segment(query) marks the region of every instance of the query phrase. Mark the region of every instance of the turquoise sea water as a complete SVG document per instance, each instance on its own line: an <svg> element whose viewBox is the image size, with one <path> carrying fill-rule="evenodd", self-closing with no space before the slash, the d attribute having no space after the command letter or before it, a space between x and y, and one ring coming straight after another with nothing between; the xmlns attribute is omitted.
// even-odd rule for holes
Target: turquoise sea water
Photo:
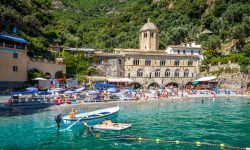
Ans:
<svg viewBox="0 0 250 150"><path fill-rule="evenodd" d="M119 115L115 121L125 123L132 123L132 128L122 131L98 131L92 130L82 127L74 127L69 131L60 132L54 127L48 127L54 124L54 117L57 113L56 110L37 113L29 115L23 115L8 117L0 117L0 149L76 149L160 149L170 149L187 150L191 149L214 150L221 149L217 147L189 145L148 142L128 141L116 139L119 137L124 136L148 138L185 141L191 141L189 142L200 141L218 144L223 143L227 145L237 146L245 148L250 146L250 106L247 105L248 99L231 99L231 103L225 103L225 99L220 98L214 102L210 99L204 99L203 105L200 100L196 101L192 100L171 103L171 101L153 101L145 103L121 103ZM78 113L108 107L108 106L98 105L98 106L86 108L78 108ZM58 111L68 114L71 108L61 110ZM100 134L100 138L95 137L96 134ZM114 104L109 105L114 107Z"/></svg>

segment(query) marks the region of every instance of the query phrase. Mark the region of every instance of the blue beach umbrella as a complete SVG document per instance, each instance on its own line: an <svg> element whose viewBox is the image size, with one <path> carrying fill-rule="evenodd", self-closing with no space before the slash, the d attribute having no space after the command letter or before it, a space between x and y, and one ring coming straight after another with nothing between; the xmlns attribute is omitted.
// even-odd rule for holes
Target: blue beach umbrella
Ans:
<svg viewBox="0 0 250 150"><path fill-rule="evenodd" d="M75 92L70 90L65 92L63 93L65 94L74 94Z"/></svg>
<svg viewBox="0 0 250 150"><path fill-rule="evenodd" d="M91 90L93 91L89 91L88 94L93 95L99 94L100 92L96 90Z"/></svg>
<svg viewBox="0 0 250 150"><path fill-rule="evenodd" d="M31 91L38 91L38 88L33 87L29 87L27 88L26 89L26 90Z"/></svg>
<svg viewBox="0 0 250 150"><path fill-rule="evenodd" d="M78 89L77 88L76 92L80 92L84 90L85 88L86 87L82 87Z"/></svg>
<svg viewBox="0 0 250 150"><path fill-rule="evenodd" d="M53 93L46 91L45 91L44 92L40 92L39 95L49 95Z"/></svg>
<svg viewBox="0 0 250 150"><path fill-rule="evenodd" d="M13 95L23 94L23 92L19 91L15 92L12 92L12 96Z"/></svg>
<svg viewBox="0 0 250 150"><path fill-rule="evenodd" d="M116 93L117 91L117 89L115 88L109 88L108 87L107 92Z"/></svg>

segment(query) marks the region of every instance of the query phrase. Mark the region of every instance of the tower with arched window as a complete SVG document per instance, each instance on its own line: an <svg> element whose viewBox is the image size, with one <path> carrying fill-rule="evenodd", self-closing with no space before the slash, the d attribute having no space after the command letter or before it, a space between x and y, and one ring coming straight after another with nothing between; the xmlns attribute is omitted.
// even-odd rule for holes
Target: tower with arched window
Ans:
<svg viewBox="0 0 250 150"><path fill-rule="evenodd" d="M150 19L148 19L148 22L142 26L142 28L140 30L139 36L139 40L140 50L157 50L158 48L158 33L159 31L155 24L154 25L151 21L150 23Z"/></svg>

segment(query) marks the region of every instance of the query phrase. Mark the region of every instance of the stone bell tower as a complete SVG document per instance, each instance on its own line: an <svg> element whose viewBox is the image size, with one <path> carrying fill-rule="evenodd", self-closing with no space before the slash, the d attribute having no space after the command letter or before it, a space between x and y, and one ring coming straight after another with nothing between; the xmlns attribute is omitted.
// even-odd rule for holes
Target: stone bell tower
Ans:
<svg viewBox="0 0 250 150"><path fill-rule="evenodd" d="M140 50L157 50L158 48L158 33L159 31L155 24L151 23L149 18L148 21L148 22L142 26L141 30L140 28L139 38Z"/></svg>

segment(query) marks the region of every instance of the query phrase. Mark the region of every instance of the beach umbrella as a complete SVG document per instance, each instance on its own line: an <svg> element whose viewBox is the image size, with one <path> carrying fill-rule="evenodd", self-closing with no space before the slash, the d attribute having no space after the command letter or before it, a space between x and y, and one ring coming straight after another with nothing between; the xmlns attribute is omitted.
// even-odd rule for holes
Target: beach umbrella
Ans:
<svg viewBox="0 0 250 150"><path fill-rule="evenodd" d="M38 78L31 79L34 80L48 80L44 78L36 77Z"/></svg>
<svg viewBox="0 0 250 150"><path fill-rule="evenodd" d="M196 85L200 82L197 81L193 81L192 84Z"/></svg>
<svg viewBox="0 0 250 150"><path fill-rule="evenodd" d="M46 91L45 91L44 92L40 92L39 95L49 95L53 93Z"/></svg>
<svg viewBox="0 0 250 150"><path fill-rule="evenodd" d="M109 88L108 87L107 92L114 93L118 92L117 91L117 89L115 88Z"/></svg>
<svg viewBox="0 0 250 150"><path fill-rule="evenodd" d="M53 92L61 92L65 90L62 88L56 88L50 91Z"/></svg>
<svg viewBox="0 0 250 150"><path fill-rule="evenodd" d="M91 95L95 95L101 93L97 90L91 90L93 91L89 91L88 94Z"/></svg>
<svg viewBox="0 0 250 150"><path fill-rule="evenodd" d="M23 94L23 92L19 91L15 92L12 92L12 96L13 95Z"/></svg>
<svg viewBox="0 0 250 150"><path fill-rule="evenodd" d="M29 91L35 91L33 92L38 91L38 88L33 87L29 87L25 89Z"/></svg>
<svg viewBox="0 0 250 150"><path fill-rule="evenodd" d="M76 92L80 92L84 90L85 88L86 87L82 87L78 89L77 88Z"/></svg>
<svg viewBox="0 0 250 150"><path fill-rule="evenodd" d="M65 94L74 94L75 92L70 90L65 92L63 93Z"/></svg>

